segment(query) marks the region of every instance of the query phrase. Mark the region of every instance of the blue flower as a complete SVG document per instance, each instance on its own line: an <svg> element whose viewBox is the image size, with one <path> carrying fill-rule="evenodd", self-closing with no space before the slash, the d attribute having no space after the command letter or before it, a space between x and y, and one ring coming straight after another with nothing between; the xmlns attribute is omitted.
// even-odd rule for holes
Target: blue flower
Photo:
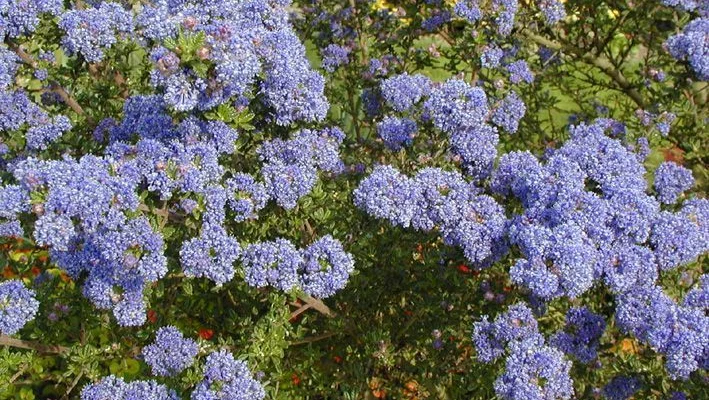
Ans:
<svg viewBox="0 0 709 400"><path fill-rule="evenodd" d="M661 163L655 172L654 184L658 200L666 204L672 204L676 202L683 192L691 188L694 184L694 179L691 171L673 162L669 161Z"/></svg>
<svg viewBox="0 0 709 400"><path fill-rule="evenodd" d="M333 295L347 284L348 279L354 268L354 260L351 254L345 252L340 242L330 236L326 235L315 242L302 251L302 262L298 270L300 285L305 292L314 297L325 298Z"/></svg>
<svg viewBox="0 0 709 400"><path fill-rule="evenodd" d="M7 335L12 335L16 333L28 322L34 319L39 307L39 302L36 300L34 291L27 289L21 281L17 280L10 280L0 283L0 333Z"/></svg>
<svg viewBox="0 0 709 400"><path fill-rule="evenodd" d="M212 400L218 398L238 400L262 400L265 396L265 392L261 384L254 379L247 365L244 361L234 359L233 355L225 350L214 352L207 356L204 372L204 378L197 386L191 395L191 400Z"/></svg>
<svg viewBox="0 0 709 400"><path fill-rule="evenodd" d="M180 331L175 326L167 326L159 329L156 334L155 342L143 348L142 353L147 364L151 366L154 375L163 376L170 376L178 374L193 364L195 358L198 352L198 347L196 342L191 339L185 339Z"/></svg>
<svg viewBox="0 0 709 400"><path fill-rule="evenodd" d="M289 291L298 284L298 269L302 263L303 259L299 251L292 243L285 239L280 238L270 242L263 242L251 244L246 247L242 255L242 263L244 267L245 279L249 285L257 288L261 288L270 285L284 291Z"/></svg>

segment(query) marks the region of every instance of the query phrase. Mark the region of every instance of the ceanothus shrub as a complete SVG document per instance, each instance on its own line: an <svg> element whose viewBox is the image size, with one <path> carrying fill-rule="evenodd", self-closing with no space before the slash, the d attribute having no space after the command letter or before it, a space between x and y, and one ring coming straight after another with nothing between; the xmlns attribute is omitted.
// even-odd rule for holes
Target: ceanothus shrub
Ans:
<svg viewBox="0 0 709 400"><path fill-rule="evenodd" d="M558 399L702 396L709 362L706 259L709 248L709 201L706 196L707 5L691 0L607 2L588 0L375 0L99 1L11 0L0 4L0 322L0 397L105 399L434 398Z"/></svg>

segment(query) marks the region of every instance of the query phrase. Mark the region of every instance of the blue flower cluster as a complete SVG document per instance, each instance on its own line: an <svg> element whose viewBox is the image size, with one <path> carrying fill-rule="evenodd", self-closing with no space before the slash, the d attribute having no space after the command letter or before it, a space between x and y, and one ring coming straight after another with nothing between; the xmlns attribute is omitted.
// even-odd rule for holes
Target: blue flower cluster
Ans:
<svg viewBox="0 0 709 400"><path fill-rule="evenodd" d="M472 86L462 80L454 78L440 84L433 84L426 78L420 75L411 76L404 74L385 79L381 85L382 98L397 112L408 112L413 115L420 110L422 121L431 121L435 127L449 135L450 150L461 163L466 172L477 180L484 180L490 175L497 152L496 147L500 138L496 128L489 123L494 123L509 132L516 131L520 120L526 112L526 107L517 94L511 92L497 104L491 104L482 88ZM378 124L378 130L386 145L393 150L398 150L403 145L409 145L405 134L414 130L415 122L409 118L386 117ZM425 99L419 108L414 109L414 105Z"/></svg>
<svg viewBox="0 0 709 400"><path fill-rule="evenodd" d="M706 368L709 351L709 319L706 315L703 308L699 308L677 304L657 286L635 288L617 297L616 320L619 326L623 331L631 333L657 351L665 354L665 366L670 375L676 379L687 379L692 372L700 368Z"/></svg>
<svg viewBox="0 0 709 400"><path fill-rule="evenodd" d="M13 92L0 90L0 129L10 132L20 130L25 130L26 148L32 150L41 150L46 149L49 144L55 141L66 132L70 130L72 126L68 118L63 115L58 115L53 118L51 117L35 103L29 99L24 91L18 90Z"/></svg>
<svg viewBox="0 0 709 400"><path fill-rule="evenodd" d="M200 235L184 242L180 251L180 258L184 273L189 277L205 277L213 281L219 286L233 279L235 271L233 265L241 253L241 248L237 240L228 234L221 225L204 223L201 229Z"/></svg>
<svg viewBox="0 0 709 400"><path fill-rule="evenodd" d="M534 82L534 75L530 68L528 64L525 60L517 60L507 65L506 68L510 75L510 82L514 84L518 84L523 82L530 83Z"/></svg>
<svg viewBox="0 0 709 400"><path fill-rule="evenodd" d="M552 25L558 22L566 17L566 11L563 4L561 0L538 0L537 5L540 9L544 15L546 20L547 24Z"/></svg>
<svg viewBox="0 0 709 400"><path fill-rule="evenodd" d="M322 66L325 71L332 73L340 66L348 63L348 57L351 50L348 48L334 44L330 44L322 50L322 54L323 58L322 62Z"/></svg>
<svg viewBox="0 0 709 400"><path fill-rule="evenodd" d="M204 379L200 382L192 393L190 398L193 400L208 400L219 399L242 400L262 400L265 396L265 391L259 382L254 379L246 363L240 360L234 359L233 355L225 350L221 350L208 355L204 369Z"/></svg>
<svg viewBox="0 0 709 400"><path fill-rule="evenodd" d="M497 46L493 44L494 45L489 45L484 48L480 59L482 67L487 68L496 68L500 65L501 61L504 56L504 51Z"/></svg>
<svg viewBox="0 0 709 400"><path fill-rule="evenodd" d="M39 307L39 303L35 298L35 293L31 290L26 288L24 284L18 280L9 280L0 283L0 333L7 335L12 335L19 331L26 323L34 319Z"/></svg>
<svg viewBox="0 0 709 400"><path fill-rule="evenodd" d="M454 13L472 23L482 20L486 13L493 17L493 21L497 28L497 33L502 36L508 36L512 31L517 14L520 8L519 0L492 0L489 5L491 9L483 11L480 7L481 0L458 0L455 4L453 9ZM566 14L563 2L559 0L537 0L536 4L544 15L546 23L552 25L564 18Z"/></svg>
<svg viewBox="0 0 709 400"><path fill-rule="evenodd" d="M377 124L377 130L378 134L383 141L386 147L393 151L401 150L403 147L407 147L411 145L418 128L416 123L412 120L407 118L385 117L382 121Z"/></svg>
<svg viewBox="0 0 709 400"><path fill-rule="evenodd" d="M479 268L486 267L506 253L507 248L505 239L507 220L504 210L492 197L480 194L481 189L466 181L460 173L433 168L427 168L420 171L412 178L408 178L390 166L377 166L371 175L364 179L354 193L354 204L372 216L389 220L392 224L428 231L435 229L440 232L446 244L461 247L469 261Z"/></svg>
<svg viewBox="0 0 709 400"><path fill-rule="evenodd" d="M632 376L617 376L612 379L602 390L601 392L606 399L611 400L629 400L637 391L641 389L642 384L639 378Z"/></svg>
<svg viewBox="0 0 709 400"><path fill-rule="evenodd" d="M345 166L339 157L338 149L344 138L344 133L338 128L331 128L318 131L305 129L298 132L289 140L276 139L263 143L258 150L258 154L264 163L261 171L267 193L279 205L287 209L291 209L295 207L298 200L311 191L317 180L317 170L333 173L341 173Z"/></svg>
<svg viewBox="0 0 709 400"><path fill-rule="evenodd" d="M19 63L20 60L15 53L4 47L0 47L0 90L4 90L13 83L15 75L20 64Z"/></svg>
<svg viewBox="0 0 709 400"><path fill-rule="evenodd" d="M680 197L682 193L694 186L694 179L691 171L673 162L664 162L655 170L654 185L658 200L665 204L674 204Z"/></svg>
<svg viewBox="0 0 709 400"><path fill-rule="evenodd" d="M707 15L693 20L684 27L682 32L671 37L666 41L666 46L671 55L677 59L687 61L691 67L696 73L700 80L709 80L709 49L706 44L709 33L709 6L707 6Z"/></svg>
<svg viewBox="0 0 709 400"><path fill-rule="evenodd" d="M193 364L194 360L198 353L198 345L194 340L184 338L182 334L176 327L171 326L167 326L159 329L156 334L155 342L143 348L142 353L146 362L151 368L154 375L163 376L172 376L178 374Z"/></svg>
<svg viewBox="0 0 709 400"><path fill-rule="evenodd" d="M62 40L62 44L69 54L81 54L89 62L100 62L104 56L104 49L110 48L122 36L132 35L133 29L133 17L131 13L123 8L121 4L110 2L101 2L98 8L89 8L66 11L61 17L58 23L59 27L66 33Z"/></svg>
<svg viewBox="0 0 709 400"><path fill-rule="evenodd" d="M306 293L315 297L324 298L331 296L341 289L345 287L348 279L354 268L354 258L344 250L341 243L329 235L326 235L314 242L302 251L302 262L298 267L299 284Z"/></svg>
<svg viewBox="0 0 709 400"><path fill-rule="evenodd" d="M596 359L599 345L599 341L605 330L606 323L602 315L595 314L585 307L572 307L566 314L566 328L554 334L549 339L550 345L562 351L566 354L575 358L584 363L589 363Z"/></svg>
<svg viewBox="0 0 709 400"><path fill-rule="evenodd" d="M402 112L407 110L417 103L430 91L431 85L430 79L420 74L415 75L401 74L386 79L381 82L381 94L386 101L395 111Z"/></svg>
<svg viewBox="0 0 709 400"><path fill-rule="evenodd" d="M486 316L474 324L473 340L476 346L478 360L488 363L506 355L505 372L495 381L495 391L500 398L513 400L532 399L570 399L574 393L573 384L569 375L571 364L560 351L545 344L543 336L539 333L537 323L531 310L524 303L517 303L496 318L494 322L489 322Z"/></svg>
<svg viewBox="0 0 709 400"><path fill-rule="evenodd" d="M188 111L196 108L204 110L235 100L247 103L257 95L273 112L273 118L278 125L288 125L297 121L318 121L324 118L329 106L324 94L324 78L311 68L305 54L305 48L294 33L288 20L287 1L252 0L240 2L226 1L171 2L162 0L143 7L136 17L136 28L152 46L151 57L154 67L150 77L156 88L163 90L166 103L175 110ZM202 38L202 45L192 54L183 54L174 41L179 37ZM343 54L338 53L338 63Z"/></svg>
<svg viewBox="0 0 709 400"><path fill-rule="evenodd" d="M104 400L108 399L119 400L153 399L158 400L178 400L179 396L172 390L163 385L151 380L149 381L140 381L126 382L121 378L110 375L95 383L90 384L84 387L81 393L81 400Z"/></svg>
<svg viewBox="0 0 709 400"><path fill-rule="evenodd" d="M270 285L284 291L289 291L298 284L298 270L303 260L301 253L291 242L285 239L279 238L274 241L256 243L248 245L245 249L241 261L243 265L245 274L245 281L251 286L258 288L265 287Z"/></svg>
<svg viewBox="0 0 709 400"><path fill-rule="evenodd" d="M0 24L0 36L4 40L6 37L15 38L33 33L44 15L58 16L64 10L63 1L59 0L28 0L24 1L5 1L0 4L0 20L3 20Z"/></svg>
<svg viewBox="0 0 709 400"><path fill-rule="evenodd" d="M163 238L149 222L140 206L139 194L147 192L155 193L165 204L178 193L184 210L203 222L198 235L183 242L179 254L185 276L206 277L220 285L234 277L234 265L241 253L240 245L227 229L226 207L234 211L234 219L239 222L255 218L270 198L290 209L314 187L318 171L337 173L344 169L338 151L345 134L339 129L301 130L290 140L275 139L263 142L257 153L264 162L261 172L263 183L247 173L229 171L220 164L219 156L235 153L239 133L222 121L206 121L190 114L177 123L168 112L168 105L161 96L143 95L126 99L121 120L108 119L101 121L94 133L95 138L108 144L103 155L51 161L31 157L12 161L9 168L18 184L0 188L0 202L4 206L0 218L0 233L6 236L23 234L19 214L31 212L37 216L33 236L38 245L49 246L53 260L74 277L87 273L83 293L99 308L112 310L121 326L135 326L144 323L146 316L144 289L165 275L168 269ZM44 112L28 100L24 92L2 94L7 98L0 106L8 109L0 120L5 129L18 129L28 123L35 124L27 132L28 147L43 148L49 139L50 127L61 126L64 116L56 117L53 124Z"/></svg>
<svg viewBox="0 0 709 400"><path fill-rule="evenodd" d="M598 282L604 282L617 297L618 307L616 318L620 327L667 356L667 369L673 377L684 378L703 364L709 343L709 335L705 334L709 318L696 308L676 304L655 285L660 272L690 263L709 250L709 200L700 198L687 199L673 212L661 209L661 202L674 203L678 195L692 186L691 173L674 164L664 164L657 170L656 197L649 194L643 155L634 153L613 133L615 122L603 118L590 125L571 126L571 138L558 149L550 149L541 160L528 152L510 152L500 157L487 185L478 186L467 182L459 174L432 168L422 170L413 178L408 178L390 166L377 166L354 192L354 204L372 216L389 220L392 224L424 230L438 229L447 244L461 247L469 261L476 267L483 267L505 255L510 245L522 255L509 270L512 281L526 288L534 298L544 301L564 296L574 298L580 296ZM584 362L593 359L603 327L600 319L586 310L573 309L566 318L576 333L558 332L552 339L553 345ZM484 193L487 189L497 196L518 198L521 207L511 216L491 197ZM500 354L506 345L478 345L479 353L488 359ZM688 303L701 302L701 289L695 289ZM455 101L448 101L448 115L456 115ZM461 112L471 119L477 118L473 112Z"/></svg>
<svg viewBox="0 0 709 400"><path fill-rule="evenodd" d="M518 131L519 122L524 116L526 111L526 107L524 103L515 92L510 92L499 104L495 109L493 113L492 122L506 131L510 133L514 133Z"/></svg>

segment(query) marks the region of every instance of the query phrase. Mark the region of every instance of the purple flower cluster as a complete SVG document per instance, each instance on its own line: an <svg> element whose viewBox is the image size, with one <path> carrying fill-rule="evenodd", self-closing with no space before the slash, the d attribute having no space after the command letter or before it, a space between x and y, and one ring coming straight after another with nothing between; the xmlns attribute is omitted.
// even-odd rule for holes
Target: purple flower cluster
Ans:
<svg viewBox="0 0 709 400"><path fill-rule="evenodd" d="M351 50L348 48L334 44L330 44L322 50L322 54L323 58L322 62L322 66L325 71L332 73L340 66L348 63L349 61L348 57Z"/></svg>
<svg viewBox="0 0 709 400"><path fill-rule="evenodd" d="M416 123L412 120L407 118L385 117L382 121L377 124L377 130L378 134L383 141L386 147L393 151L398 151L411 145L418 128Z"/></svg>
<svg viewBox="0 0 709 400"><path fill-rule="evenodd" d="M377 166L369 177L365 178L354 192L354 203L372 216L389 220L393 224L405 227L412 226L417 229L429 231L435 228L440 232L446 244L461 247L469 261L479 267L486 267L506 253L505 237L507 221L503 208L491 197L479 194L480 189L468 182L458 172L450 172L435 168L422 169L413 179L406 177L390 166Z"/></svg>
<svg viewBox="0 0 709 400"><path fill-rule="evenodd" d="M709 48L706 44L709 37L709 18L698 18L693 20L686 25L681 33L670 37L666 42L666 46L670 54L674 57L680 60L686 60L701 80L709 80Z"/></svg>
<svg viewBox="0 0 709 400"><path fill-rule="evenodd" d="M562 351L566 354L575 358L584 363L588 363L596 359L599 345L599 341L605 330L606 323L602 315L595 314L585 307L573 307L566 313L566 328L552 335L549 339L550 345Z"/></svg>
<svg viewBox="0 0 709 400"><path fill-rule="evenodd" d="M658 200L665 204L674 204L684 192L694 186L694 179L691 171L673 162L663 162L655 171L654 185Z"/></svg>
<svg viewBox="0 0 709 400"><path fill-rule="evenodd" d="M14 92L4 91L0 91L0 128L4 131L14 131L25 129L26 148L33 150L41 150L46 149L49 144L55 141L64 133L72 128L72 126L68 118L63 115L59 115L52 118L36 104L30 100L25 92L19 90Z"/></svg>
<svg viewBox="0 0 709 400"><path fill-rule="evenodd" d="M329 106L324 96L324 78L311 68L305 54L305 48L293 31L288 19L287 3L262 0L235 2L221 0L214 2L200 1L198 7L191 3L159 1L144 7L136 17L136 26L153 46L151 56L154 67L150 77L154 86L164 91L164 99L168 105L176 110L209 109L234 99L249 101L256 93L273 112L272 117L278 125L287 125L299 121L309 122L323 120ZM193 54L182 54L174 45L177 36L203 39L203 45ZM343 48L333 52L325 68L333 68L343 61ZM196 61L202 67L194 67Z"/></svg>
<svg viewBox="0 0 709 400"><path fill-rule="evenodd" d="M501 399L570 399L574 393L572 381L569 375L571 362L565 359L562 352L544 344L544 338L539 332L532 310L521 302L509 307L505 313L498 316L494 322L489 322L487 316L474 324L473 340L476 347L478 360L488 363L506 355L505 372L495 381L495 391Z"/></svg>
<svg viewBox="0 0 709 400"><path fill-rule="evenodd" d="M311 191L317 179L318 170L334 173L340 173L345 166L340 159L338 149L344 138L344 133L336 128L317 131L304 129L298 132L289 140L276 139L263 143L257 152L264 163L261 171L267 193L279 205L287 209L291 209L295 207L298 200Z"/></svg>
<svg viewBox="0 0 709 400"><path fill-rule="evenodd" d="M109 48L118 41L117 36L127 36L133 33L133 15L124 9L121 4L110 2L101 2L98 8L77 9L68 11L61 16L58 25L66 34L62 41L64 48L71 54L81 54L89 62L100 62L104 56L104 49Z"/></svg>
<svg viewBox="0 0 709 400"><path fill-rule="evenodd" d="M198 348L197 344L194 340L184 338L181 332L176 328L172 326L167 326L159 329L156 334L155 342L143 348L142 353L146 363L150 366L154 375L163 376L172 376L178 374L192 365L198 352Z"/></svg>
<svg viewBox="0 0 709 400"><path fill-rule="evenodd" d="M162 400L178 400L179 396L172 390L163 385L151 380L149 381L135 381L128 383L121 378L110 375L95 383L90 384L84 387L81 393L81 400L104 400L108 399L121 400L149 399Z"/></svg>
<svg viewBox="0 0 709 400"><path fill-rule="evenodd" d="M193 400L207 400L220 399L243 400L262 400L265 396L265 392L260 383L253 378L250 370L244 361L234 359L233 355L225 350L210 353L207 357L204 369L204 379L197 385L190 398ZM92 399L81 399L84 400L94 400Z"/></svg>
<svg viewBox="0 0 709 400"><path fill-rule="evenodd" d="M9 280L0 283L0 333L7 335L12 335L16 333L28 322L34 319L39 307L39 303L35 298L35 293L31 290L26 288L24 284L18 280Z"/></svg>

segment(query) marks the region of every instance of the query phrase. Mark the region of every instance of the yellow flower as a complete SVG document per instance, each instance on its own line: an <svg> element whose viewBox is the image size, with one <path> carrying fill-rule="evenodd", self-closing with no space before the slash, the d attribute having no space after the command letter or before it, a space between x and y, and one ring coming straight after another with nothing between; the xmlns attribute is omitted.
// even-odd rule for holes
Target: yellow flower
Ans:
<svg viewBox="0 0 709 400"><path fill-rule="evenodd" d="M390 10L394 9L395 11L395 7L390 4L385 0L376 0L372 5L372 9L375 10Z"/></svg>

